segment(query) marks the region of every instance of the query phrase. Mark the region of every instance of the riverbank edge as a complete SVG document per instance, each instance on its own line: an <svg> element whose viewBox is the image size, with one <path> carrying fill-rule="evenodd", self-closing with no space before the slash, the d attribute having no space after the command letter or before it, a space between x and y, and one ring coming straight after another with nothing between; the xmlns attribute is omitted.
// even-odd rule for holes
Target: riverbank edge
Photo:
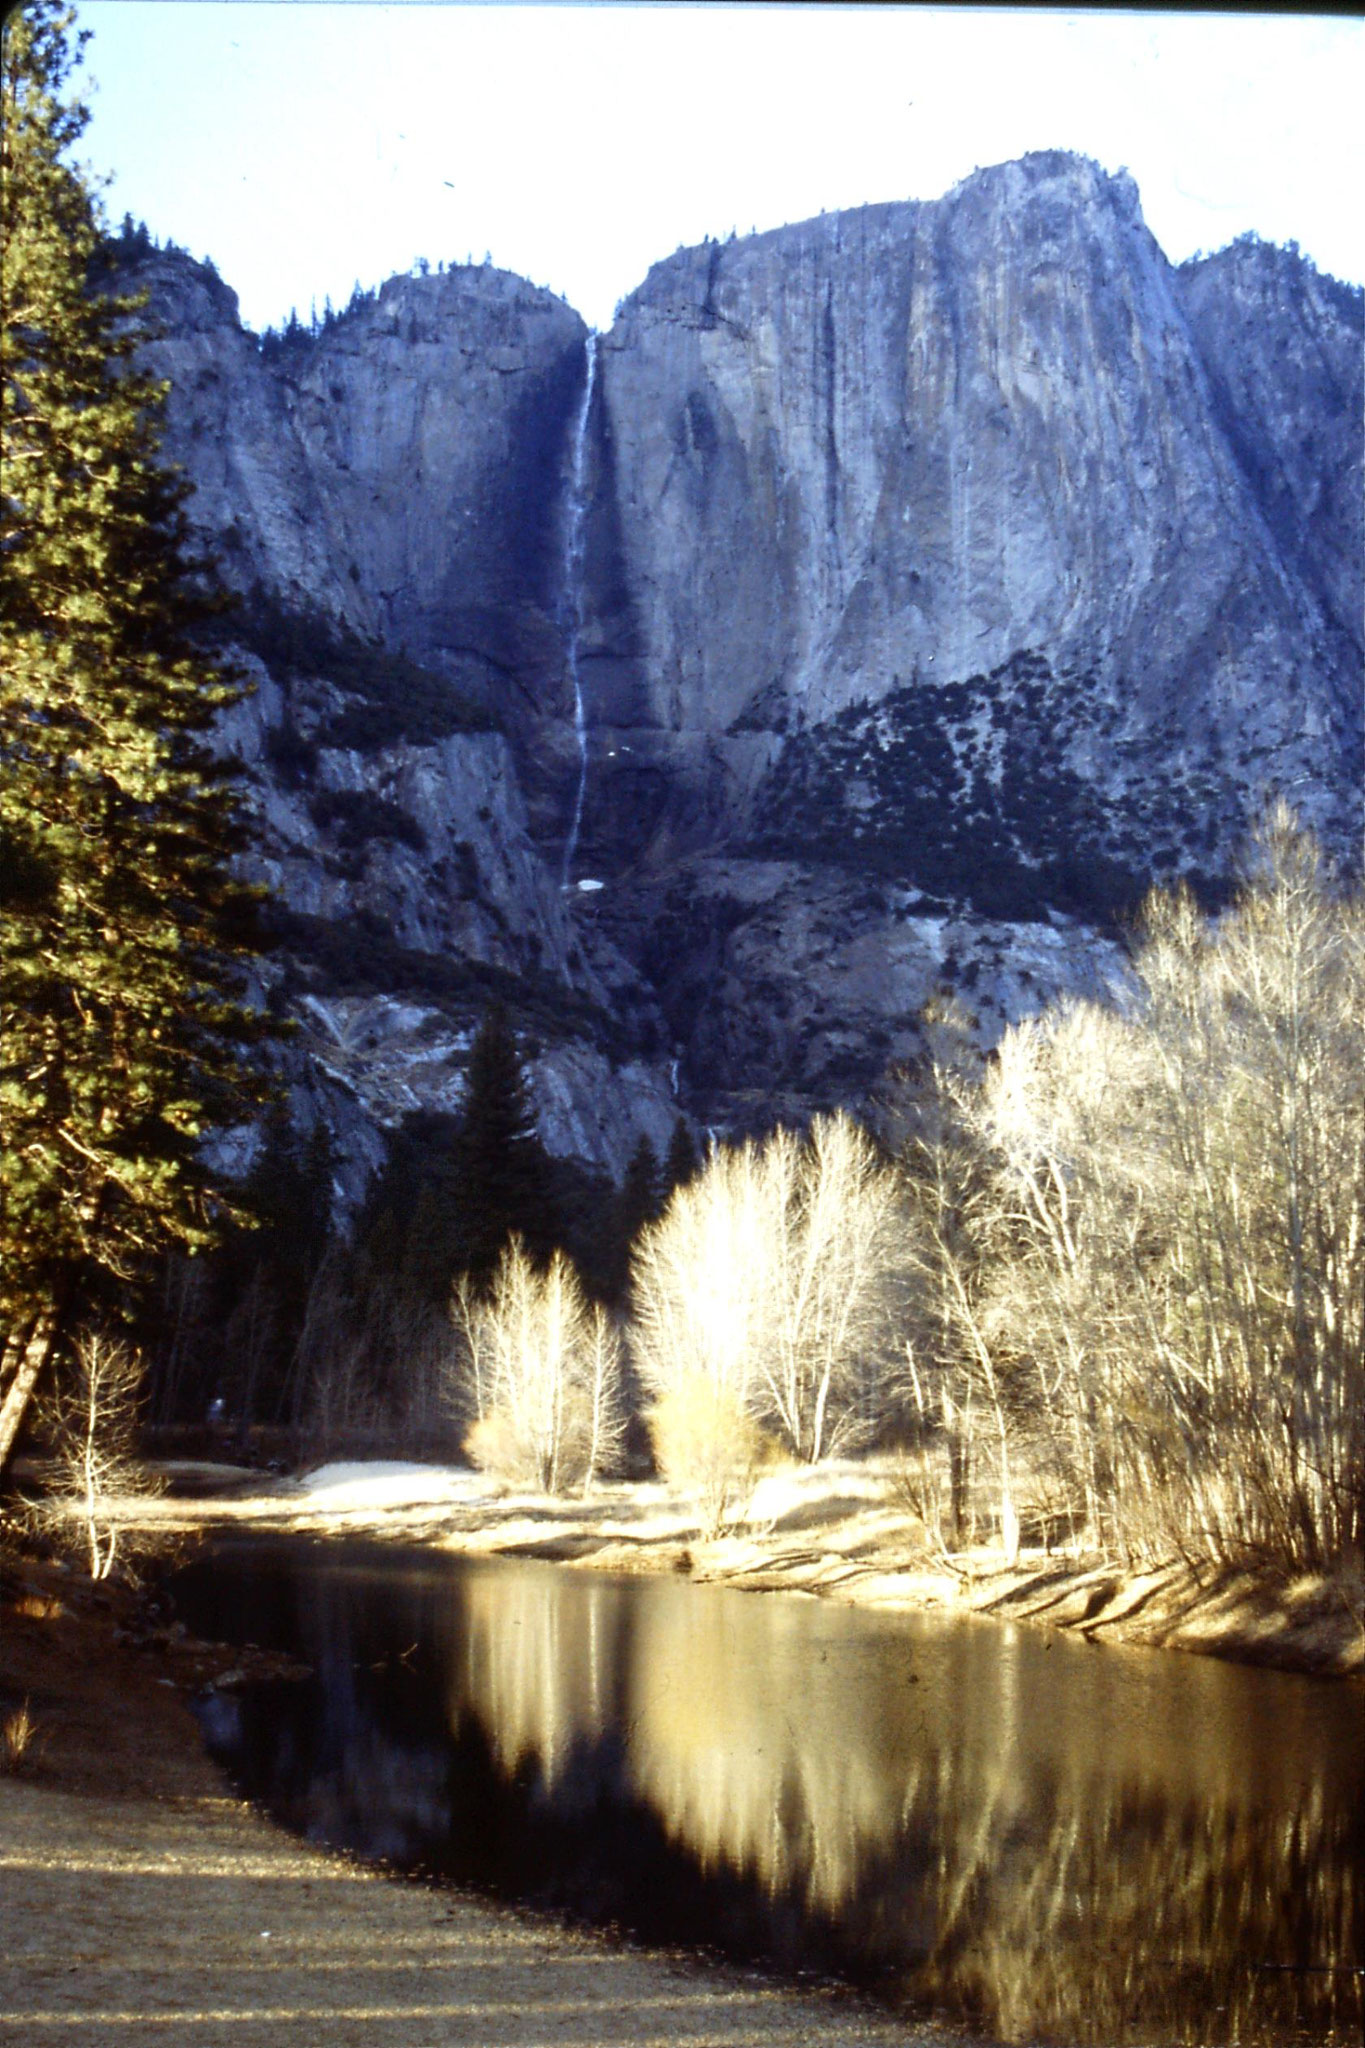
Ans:
<svg viewBox="0 0 1365 2048"><path fill-rule="evenodd" d="M434 2048L483 2048L494 2039L510 2048L634 2048L643 2040L689 2048L701 2033L718 2048L843 2048L988 2048L966 2027L881 2013L848 1986L800 1984L687 1949L648 1946L515 1903L457 1888L395 1883L388 1867L300 1838L232 1790L207 1751L189 1702L206 1687L277 1675L288 1661L160 1626L141 1589L117 1582L101 1585L45 1556L0 1522L0 1724L21 1699L32 1705L35 1734L26 1754L0 1773L0 2038L21 2048L61 2037L147 2048L215 2024L285 2048ZM389 1989L381 2002L370 1990L379 1971Z"/></svg>
<svg viewBox="0 0 1365 2048"><path fill-rule="evenodd" d="M1011 1567L998 1550L983 1545L950 1558L929 1556L911 1514L888 1500L884 1473L851 1461L761 1488L742 1523L717 1538L701 1541L682 1506L654 1482L618 1482L582 1502L507 1493L459 1467L358 1465L324 1467L303 1479L259 1482L259 1475L240 1473L232 1490L126 1506L144 1527L223 1536L247 1532L372 1539L477 1555L507 1555L623 1574L667 1572L748 1591L797 1593L892 1611L938 1610L1077 1633L1087 1640L1174 1650L1314 1676L1350 1676L1365 1672L1365 1584L1360 1573L1298 1575L1172 1560L1151 1569L1131 1569L1103 1557L1032 1550Z"/></svg>

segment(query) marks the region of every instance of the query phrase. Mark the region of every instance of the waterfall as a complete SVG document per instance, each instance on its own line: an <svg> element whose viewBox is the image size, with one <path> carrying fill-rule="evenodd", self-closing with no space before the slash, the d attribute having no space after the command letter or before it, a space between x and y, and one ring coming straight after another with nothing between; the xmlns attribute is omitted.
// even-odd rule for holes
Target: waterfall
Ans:
<svg viewBox="0 0 1365 2048"><path fill-rule="evenodd" d="M577 847L584 803L588 765L587 729L580 674L579 645L583 613L583 578L586 514L585 474L587 433L595 382L597 362L596 333L587 337L585 381L574 428L568 507L565 532L564 595L569 673L573 691L575 732L579 755L579 770L571 825L564 852L561 885L568 888Z"/></svg>

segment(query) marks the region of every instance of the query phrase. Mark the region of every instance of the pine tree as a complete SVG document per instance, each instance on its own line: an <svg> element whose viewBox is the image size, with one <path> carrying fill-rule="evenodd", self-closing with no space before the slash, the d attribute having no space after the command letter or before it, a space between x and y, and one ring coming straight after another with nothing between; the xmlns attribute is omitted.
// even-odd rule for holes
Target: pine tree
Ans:
<svg viewBox="0 0 1365 2048"><path fill-rule="evenodd" d="M4 41L0 230L4 495L0 503L0 829L5 885L1 1099L6 1145L0 1251L0 1465L7 1454L35 1381L80 1313L123 1292L168 1242L194 1247L212 1239L214 1195L198 1153L205 1128L238 1119L257 1090L243 1075L240 1049L267 1026L239 1004L239 964L250 943L254 892L231 880L228 857L239 843L231 788L205 743L214 715L237 694L194 643L212 610L206 567L189 556L182 484L157 464L163 388L136 369L139 303L101 291L101 223L92 189L66 159L88 116L65 91L85 37L72 38L73 10L36 0L9 18Z"/></svg>
<svg viewBox="0 0 1365 2048"><path fill-rule="evenodd" d="M631 1155L610 1211L610 1281L613 1297L621 1301L627 1292L632 1247L643 1228L658 1219L663 1206L663 1189L657 1156L647 1136L642 1136Z"/></svg>
<svg viewBox="0 0 1365 2048"><path fill-rule="evenodd" d="M676 1119L662 1170L663 1180L663 1198L665 1202L676 1188L686 1185L697 1176L701 1164L695 1141L686 1119L680 1114Z"/></svg>
<svg viewBox="0 0 1365 2048"><path fill-rule="evenodd" d="M619 1196L621 1212L633 1225L631 1233L642 1224L656 1220L662 1208L662 1197L660 1167L652 1144L647 1136L641 1136L628 1161Z"/></svg>
<svg viewBox="0 0 1365 2048"><path fill-rule="evenodd" d="M331 1243L334 1161L328 1126L319 1116L305 1141L296 1132L283 1099L273 1104L263 1124L261 1149L241 1189L251 1226L231 1235L218 1261L219 1321L227 1353L217 1377L238 1389L233 1411L244 1422L278 1419L311 1288ZM231 1326L249 1300L259 1307L252 1320L269 1324L269 1336L256 1344L250 1360L231 1338Z"/></svg>
<svg viewBox="0 0 1365 2048"><path fill-rule="evenodd" d="M538 1135L514 1032L503 1006L495 1004L488 1012L471 1046L464 1110L454 1152L453 1196L459 1212L461 1264L478 1285L490 1284L504 1246L514 1234L522 1238L533 1257L547 1257L557 1238L548 1159Z"/></svg>

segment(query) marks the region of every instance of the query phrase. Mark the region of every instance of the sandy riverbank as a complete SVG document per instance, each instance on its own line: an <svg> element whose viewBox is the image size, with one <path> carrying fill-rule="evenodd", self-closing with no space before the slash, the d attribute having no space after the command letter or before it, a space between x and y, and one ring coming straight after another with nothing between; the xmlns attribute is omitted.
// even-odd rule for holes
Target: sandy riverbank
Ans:
<svg viewBox="0 0 1365 2048"><path fill-rule="evenodd" d="M738 2048L867 2042L890 2048L971 2048L966 2036L880 2017L838 1990L798 1993L751 1972L629 1947L460 1893L405 1884L286 1835L232 1796L202 1750L187 1695L241 1653L186 1641L142 1641L131 1601L17 1554L0 1552L0 1720L27 1698L38 1730L18 1772L0 1778L0 2045L33 2048L59 2041L81 2048L219 2048L512 2048Z"/></svg>
<svg viewBox="0 0 1365 2048"><path fill-rule="evenodd" d="M671 1571L756 1591L784 1590L893 1609L943 1608L1078 1631L1091 1639L1148 1644L1326 1676L1365 1670L1365 1605L1361 1580L1191 1568L1177 1559L1151 1571L1131 1572L1100 1558L1026 1550L1012 1568L988 1545L946 1561L928 1555L920 1526L897 1497L891 1465L868 1459L774 1473L761 1481L742 1523L715 1541L698 1541L688 1508L657 1483L611 1484L584 1501L505 1493L466 1468L410 1464L330 1464L298 1479L267 1480L235 1468L185 1465L174 1469L178 1494L137 1508L137 1515L167 1529L361 1535L469 1552L534 1556L614 1572Z"/></svg>

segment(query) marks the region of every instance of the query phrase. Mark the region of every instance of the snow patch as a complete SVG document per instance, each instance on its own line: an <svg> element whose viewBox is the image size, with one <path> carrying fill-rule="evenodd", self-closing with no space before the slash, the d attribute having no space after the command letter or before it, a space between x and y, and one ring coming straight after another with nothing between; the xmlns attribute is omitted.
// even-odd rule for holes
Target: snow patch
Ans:
<svg viewBox="0 0 1365 2048"><path fill-rule="evenodd" d="M427 1465L400 1461L331 1462L300 1478L299 1487L307 1495L326 1498L327 1504L361 1507L395 1507L436 1500L469 1500L488 1492L487 1479L465 1468Z"/></svg>

